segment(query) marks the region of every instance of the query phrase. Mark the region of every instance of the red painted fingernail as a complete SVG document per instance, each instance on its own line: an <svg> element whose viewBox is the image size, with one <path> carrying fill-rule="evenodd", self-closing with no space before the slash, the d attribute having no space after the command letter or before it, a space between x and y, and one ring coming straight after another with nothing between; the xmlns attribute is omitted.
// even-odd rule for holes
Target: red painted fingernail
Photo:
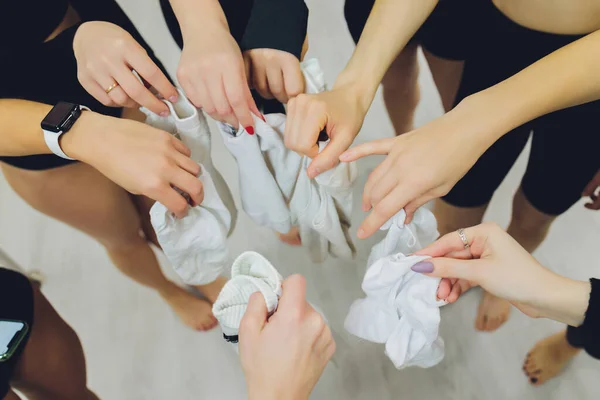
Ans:
<svg viewBox="0 0 600 400"><path fill-rule="evenodd" d="M245 129L250 135L254 135L254 128L251 126L247 126L249 127L245 127Z"/></svg>
<svg viewBox="0 0 600 400"><path fill-rule="evenodd" d="M266 119L264 115L262 114L260 114L261 118L263 121L264 122L266 123Z"/></svg>

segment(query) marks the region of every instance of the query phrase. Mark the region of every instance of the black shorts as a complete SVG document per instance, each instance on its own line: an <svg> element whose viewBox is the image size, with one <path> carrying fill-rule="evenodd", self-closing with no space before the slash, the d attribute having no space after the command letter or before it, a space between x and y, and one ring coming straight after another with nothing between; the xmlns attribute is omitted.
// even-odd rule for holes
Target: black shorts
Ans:
<svg viewBox="0 0 600 400"><path fill-rule="evenodd" d="M487 150L471 169L443 199L450 204L460 207L477 207L487 204L508 173L533 132L530 157L521 185L524 195L535 208L548 215L560 215L581 198L581 193L600 167L600 134L596 125L600 119L600 100L549 114L527 123L506 134ZM426 49L438 57L465 61L464 70L455 105L468 96L488 88L510 77L554 51L581 38L581 35L562 35L546 33L529 29L515 23L499 11L490 0L440 0L439 4L412 40L418 41ZM355 40L359 38L374 0L347 0L345 11L350 30Z"/></svg>
<svg viewBox="0 0 600 400"><path fill-rule="evenodd" d="M6 319L26 322L29 327L28 333L15 352L10 359L4 362L0 362L0 399L4 398L10 389L10 381L18 362L27 343L33 328L34 305L33 290L31 283L28 278L21 274L4 268L0 268L0 319Z"/></svg>
<svg viewBox="0 0 600 400"><path fill-rule="evenodd" d="M53 105L60 101L64 101L87 106L94 112L115 117L121 117L122 108L104 106L86 91L80 84L77 77L77 64L73 50L73 40L80 23L64 31L51 41L30 46L24 49L14 50L6 56L0 57L0 70L4 75L0 84L0 98L23 99ZM155 56L152 50L114 0L93 1L85 4L86 7L81 10L75 7L82 21L97 20L112 22L129 32L148 53L155 63L168 75L165 68ZM19 168L31 170L45 170L70 164L75 162L50 154L13 157L0 157L0 161Z"/></svg>

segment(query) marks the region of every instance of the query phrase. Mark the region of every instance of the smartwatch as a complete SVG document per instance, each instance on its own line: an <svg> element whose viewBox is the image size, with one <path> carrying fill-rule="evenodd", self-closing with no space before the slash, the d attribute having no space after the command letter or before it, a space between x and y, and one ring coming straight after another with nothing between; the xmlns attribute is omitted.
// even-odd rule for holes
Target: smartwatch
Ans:
<svg viewBox="0 0 600 400"><path fill-rule="evenodd" d="M62 158L70 160L75 160L65 154L59 144L59 140L62 135L70 130L73 125L81 115L83 110L91 110L84 106L83 106L61 101L54 106L50 112L46 115L41 123L45 141L49 149L56 155Z"/></svg>

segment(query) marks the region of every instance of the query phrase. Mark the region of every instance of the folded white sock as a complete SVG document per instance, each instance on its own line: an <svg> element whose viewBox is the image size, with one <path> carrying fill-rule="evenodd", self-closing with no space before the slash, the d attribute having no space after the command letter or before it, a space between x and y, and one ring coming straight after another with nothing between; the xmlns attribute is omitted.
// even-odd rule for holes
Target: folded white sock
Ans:
<svg viewBox="0 0 600 400"><path fill-rule="evenodd" d="M438 336L440 319L439 307L446 303L438 299L436 294L440 279L426 276L412 271L411 266L427 258L423 256L407 256L399 253L376 260L367 270L362 285L367 298L356 300L351 306L344 325L347 331L354 335L369 341L385 344L385 352L397 368L401 369L409 366L430 367L440 362L444 355L444 343L442 338Z"/></svg>
<svg viewBox="0 0 600 400"><path fill-rule="evenodd" d="M192 285L200 285L212 282L222 273L228 258L227 243L227 237L231 221L231 216L218 194L209 172L200 164L201 170L199 178L204 187L204 199L202 204L188 209L188 213L183 219L176 218L163 204L156 202L150 210L151 222L163 251L177 273L185 283Z"/></svg>
<svg viewBox="0 0 600 400"><path fill-rule="evenodd" d="M266 258L256 252L245 252L236 259L232 266L232 277L224 286L213 306L213 314L218 320L226 340L232 343L237 350L239 326L247 307L250 296L256 292L261 292L265 300L269 314L273 313L277 308L278 300L281 295L281 286L283 279L279 273Z"/></svg>
<svg viewBox="0 0 600 400"><path fill-rule="evenodd" d="M413 219L410 224L404 224L406 214L403 209L395 215L379 229L388 231L385 238L373 247L368 259L367 266L369 266L379 259L396 253L411 254L419 250L435 241L439 235L437 228L437 222L433 213L424 207L420 207L415 213Z"/></svg>

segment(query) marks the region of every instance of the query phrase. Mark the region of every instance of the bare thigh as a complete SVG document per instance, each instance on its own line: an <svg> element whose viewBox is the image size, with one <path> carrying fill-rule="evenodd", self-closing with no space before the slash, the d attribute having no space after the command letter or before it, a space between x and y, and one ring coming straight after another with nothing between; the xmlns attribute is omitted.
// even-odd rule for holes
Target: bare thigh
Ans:
<svg viewBox="0 0 600 400"><path fill-rule="evenodd" d="M62 319L38 288L34 286L34 321L31 335L18 363L11 382L12 386L33 399L87 400L96 398L87 389L86 367L83 349L78 337L71 327Z"/></svg>
<svg viewBox="0 0 600 400"><path fill-rule="evenodd" d="M430 68L434 82L440 95L445 112L449 111L453 108L456 96L460 83L462 75L464 63L463 61L459 61L444 59L436 56L424 49L423 50L424 54Z"/></svg>
<svg viewBox="0 0 600 400"><path fill-rule="evenodd" d="M457 207L448 203L439 198L434 201L433 211L438 223L438 229L441 235L449 233L458 229L472 226L480 224L487 208L488 204L478 207Z"/></svg>
<svg viewBox="0 0 600 400"><path fill-rule="evenodd" d="M140 235L140 221L138 213L128 193L90 166L82 163L75 163L63 167L42 171L29 171L3 165L3 172L8 182L19 196L35 209L86 233L100 241L104 246L116 246L127 243L131 239Z"/></svg>

